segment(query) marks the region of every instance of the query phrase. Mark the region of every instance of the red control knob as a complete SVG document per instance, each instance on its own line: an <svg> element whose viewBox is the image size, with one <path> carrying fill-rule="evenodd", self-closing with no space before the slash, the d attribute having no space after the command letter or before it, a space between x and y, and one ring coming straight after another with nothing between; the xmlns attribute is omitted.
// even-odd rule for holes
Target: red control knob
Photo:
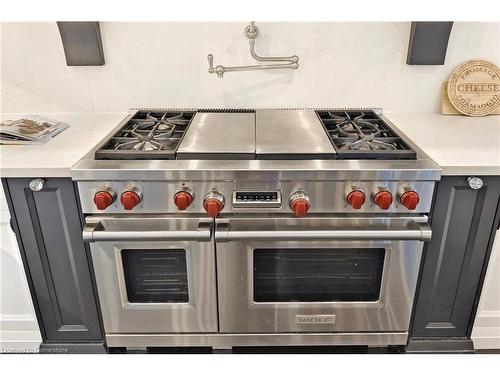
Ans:
<svg viewBox="0 0 500 375"><path fill-rule="evenodd" d="M133 191L126 191L120 196L120 201L123 206L125 210L132 210L141 200L139 194Z"/></svg>
<svg viewBox="0 0 500 375"><path fill-rule="evenodd" d="M174 196L174 203L180 211L181 210L185 210L189 207L193 200L193 197L189 192L185 191L178 191Z"/></svg>
<svg viewBox="0 0 500 375"><path fill-rule="evenodd" d="M347 197L347 202L355 209L360 209L366 201L366 197L365 193L359 190L355 190L355 191L350 192Z"/></svg>
<svg viewBox="0 0 500 375"><path fill-rule="evenodd" d="M99 191L94 195L94 199L93 200L98 210L103 210L110 206L113 203L114 199L113 195L110 192L106 191Z"/></svg>
<svg viewBox="0 0 500 375"><path fill-rule="evenodd" d="M403 206L410 210L414 210L416 208L418 204L420 199L418 193L414 191L405 191L400 197L400 201Z"/></svg>
<svg viewBox="0 0 500 375"><path fill-rule="evenodd" d="M215 198L209 198L204 201L204 208L207 213L208 216L214 218L218 216L220 212L223 208L223 204L222 203L219 199Z"/></svg>
<svg viewBox="0 0 500 375"><path fill-rule="evenodd" d="M375 204L380 207L380 208L385 210L389 208L393 202L393 198L392 194L388 191L380 191L375 195L374 200Z"/></svg>
<svg viewBox="0 0 500 375"><path fill-rule="evenodd" d="M306 199L302 198L295 198L290 204L290 206L295 216L300 218L306 216L309 209L310 208L310 204Z"/></svg>

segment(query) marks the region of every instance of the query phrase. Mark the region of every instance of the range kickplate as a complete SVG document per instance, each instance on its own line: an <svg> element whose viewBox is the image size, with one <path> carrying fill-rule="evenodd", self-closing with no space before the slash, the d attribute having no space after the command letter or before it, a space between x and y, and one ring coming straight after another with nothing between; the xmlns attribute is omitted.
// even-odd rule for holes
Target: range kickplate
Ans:
<svg viewBox="0 0 500 375"><path fill-rule="evenodd" d="M416 159L416 152L381 118L374 111L368 110L362 110L358 111L354 110L344 111L330 110L332 111L318 111L316 112L326 131L332 144L336 150L338 159L378 159L382 160L399 159Z"/></svg>
<svg viewBox="0 0 500 375"><path fill-rule="evenodd" d="M168 111L139 111L95 153L95 159L175 159L177 149L193 118L196 113L195 111L182 112Z"/></svg>

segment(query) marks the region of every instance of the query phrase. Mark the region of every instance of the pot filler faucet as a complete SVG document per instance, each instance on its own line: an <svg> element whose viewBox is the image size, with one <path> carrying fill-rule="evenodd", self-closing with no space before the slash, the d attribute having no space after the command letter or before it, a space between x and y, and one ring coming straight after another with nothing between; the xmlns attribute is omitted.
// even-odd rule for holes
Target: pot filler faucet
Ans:
<svg viewBox="0 0 500 375"><path fill-rule="evenodd" d="M239 71L264 70L275 69L297 69L299 65L298 62L300 58L296 55L280 57L263 57L258 55L255 51L255 40L258 35L258 29L255 25L253 20L245 29L245 35L249 40L250 54L255 60L263 62L282 62L278 64L263 64L239 66L225 66L221 65L213 66L213 62L214 56L211 54L207 55L209 66L208 72L211 74L216 73L219 78L223 78L224 72Z"/></svg>

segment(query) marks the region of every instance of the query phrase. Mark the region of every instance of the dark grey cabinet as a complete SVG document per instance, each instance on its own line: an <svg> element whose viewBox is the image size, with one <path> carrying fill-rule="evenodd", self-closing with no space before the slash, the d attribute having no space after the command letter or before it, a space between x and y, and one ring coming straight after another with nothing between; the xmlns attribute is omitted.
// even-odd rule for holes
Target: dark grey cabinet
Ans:
<svg viewBox="0 0 500 375"><path fill-rule="evenodd" d="M3 179L4 187L12 219L12 225L17 237L43 339L42 350L71 352L86 351L103 351L103 339L92 275L91 260L88 250L82 239L82 219L79 208L74 183L68 178L47 178L41 191L33 191L28 187L31 179L17 178Z"/></svg>
<svg viewBox="0 0 500 375"><path fill-rule="evenodd" d="M466 177L443 177L437 188L431 221L433 236L424 251L418 292L415 300L413 320L407 352L434 351L460 351L464 352L473 350L470 335L483 278L499 217L498 213L500 196L500 177L481 177L484 183L481 189L475 190L470 187Z"/></svg>

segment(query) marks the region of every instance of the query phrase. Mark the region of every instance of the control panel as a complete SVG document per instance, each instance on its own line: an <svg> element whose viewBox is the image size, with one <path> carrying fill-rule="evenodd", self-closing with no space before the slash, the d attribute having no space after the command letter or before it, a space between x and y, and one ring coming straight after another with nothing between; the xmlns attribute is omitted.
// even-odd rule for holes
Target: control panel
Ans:
<svg viewBox="0 0 500 375"><path fill-rule="evenodd" d="M274 213L279 212L297 217L326 213L430 213L434 185L434 181L246 181L242 182L226 181L201 182L197 181L79 181L78 185L83 213L153 213L202 214L211 217L233 213Z"/></svg>

